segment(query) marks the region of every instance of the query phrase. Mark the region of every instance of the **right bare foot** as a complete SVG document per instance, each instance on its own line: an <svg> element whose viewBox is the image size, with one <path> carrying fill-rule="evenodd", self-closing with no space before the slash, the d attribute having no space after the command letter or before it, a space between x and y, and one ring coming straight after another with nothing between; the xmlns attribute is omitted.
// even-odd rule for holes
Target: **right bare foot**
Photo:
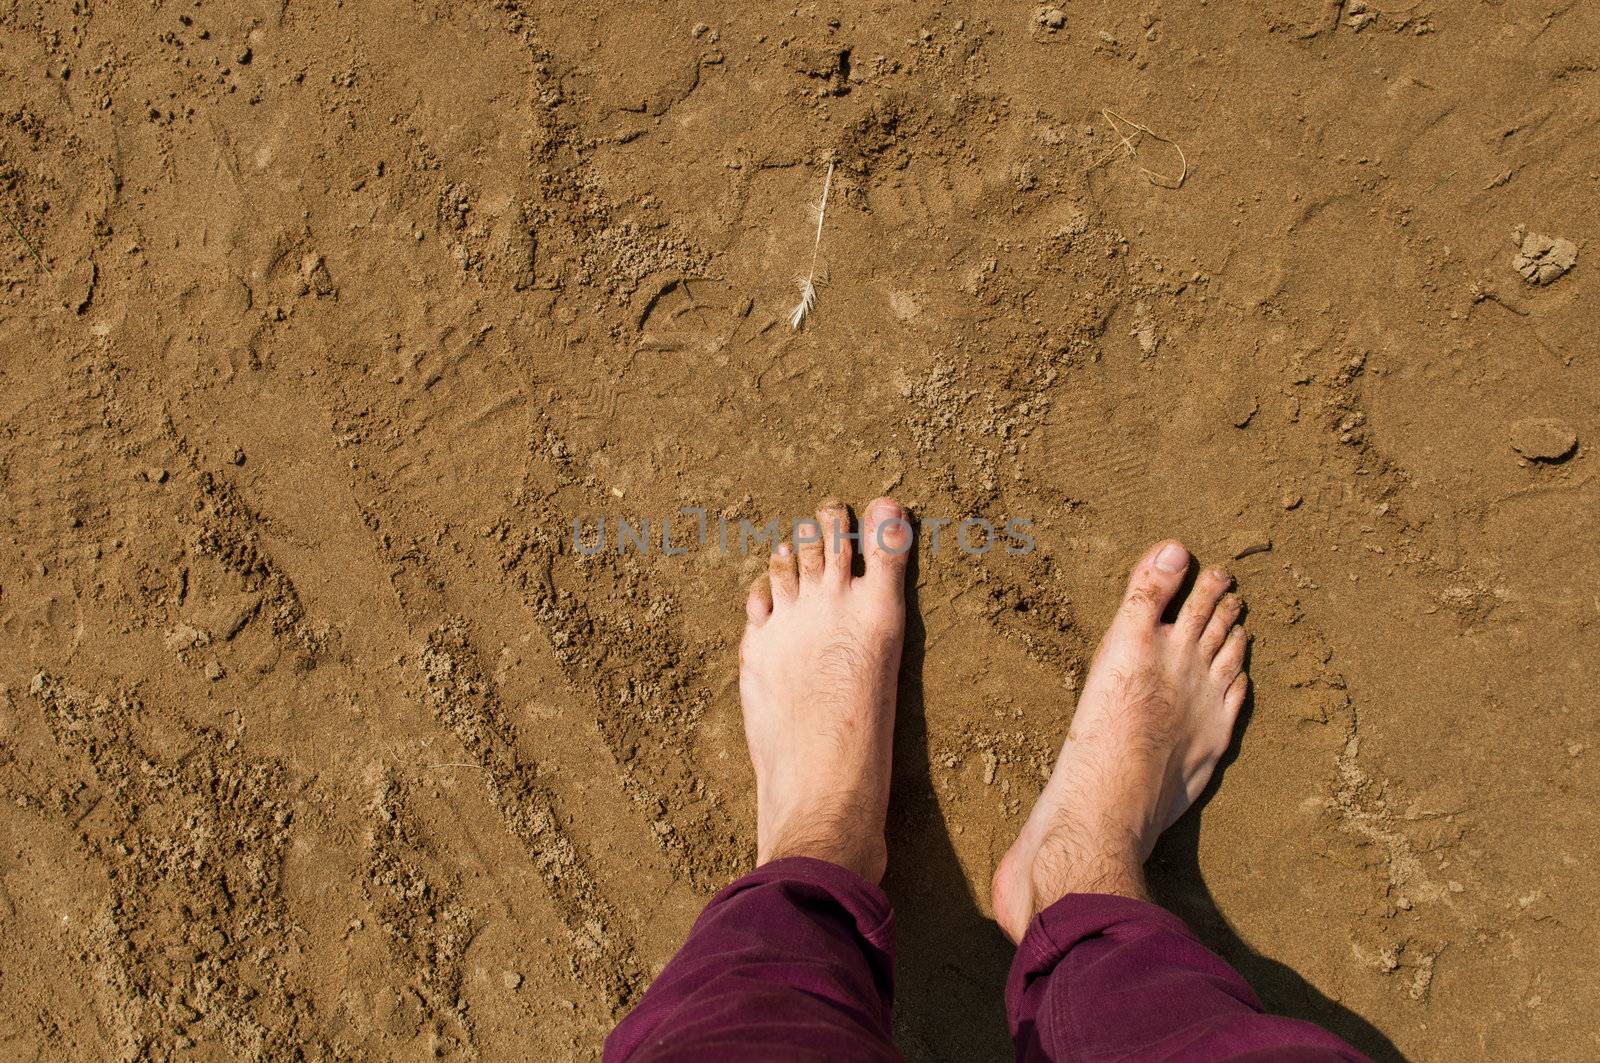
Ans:
<svg viewBox="0 0 1600 1063"><path fill-rule="evenodd" d="M852 575L853 544L835 533L849 526L849 512L838 503L824 503L812 532L793 549L786 543L772 556L768 572L752 588L747 603L748 623L741 647L740 687L746 734L757 780L757 865L785 857L807 856L839 864L876 883L884 873L887 855L885 837L896 690L905 625L904 583L913 533L902 508L891 498L880 498L867 505L860 537L865 573Z"/></svg>
<svg viewBox="0 0 1600 1063"><path fill-rule="evenodd" d="M1068 893L1110 893L1148 900L1142 868L1157 839L1200 795L1227 747L1248 686L1244 665L1247 636L1235 623L1243 609L1227 574L1213 568L1201 573L1173 623L1161 619L1184 580L1190 555L1182 545L1170 540L1152 548L1133 570L1126 596L1095 657L1055 769L1015 843L1002 859L993 881L993 901L998 924L1016 943L1036 914Z"/></svg>

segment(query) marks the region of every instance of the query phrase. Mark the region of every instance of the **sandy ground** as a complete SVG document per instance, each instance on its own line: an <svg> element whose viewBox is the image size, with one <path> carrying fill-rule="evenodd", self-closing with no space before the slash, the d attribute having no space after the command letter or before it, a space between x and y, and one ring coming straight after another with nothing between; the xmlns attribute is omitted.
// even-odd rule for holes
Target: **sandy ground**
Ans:
<svg viewBox="0 0 1600 1063"><path fill-rule="evenodd" d="M913 1060L1005 1059L1001 986L1010 951L985 915L988 877L1041 783L1127 564L1166 533L1236 571L1256 634L1252 717L1218 790L1157 852L1156 886L1280 1010L1325 1023L1381 1059L1596 1058L1596 710L1600 271L1600 8L1567 0L1210 3L930 4L152 3L0 3L0 1052L10 1059L584 1059L675 948L709 893L751 864L753 811L734 686L742 589L761 562L711 547L582 557L570 545L573 516L653 518L693 505L759 522L893 489L925 518L1033 519L1037 552L921 555L900 717L889 889L900 908L899 1037ZM834 159L816 317L798 334L784 321L812 249L810 213Z"/></svg>

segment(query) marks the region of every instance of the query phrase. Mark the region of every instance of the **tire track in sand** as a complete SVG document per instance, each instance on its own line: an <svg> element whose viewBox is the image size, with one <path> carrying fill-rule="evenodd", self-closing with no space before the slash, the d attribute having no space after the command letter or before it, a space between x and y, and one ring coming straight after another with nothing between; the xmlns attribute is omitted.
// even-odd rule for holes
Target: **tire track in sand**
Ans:
<svg viewBox="0 0 1600 1063"><path fill-rule="evenodd" d="M628 1006L645 982L630 935L621 928L613 905L603 895L590 865L565 829L555 795L539 780L537 767L523 760L518 751L518 736L470 642L466 622L458 617L439 626L429 636L421 657L431 710L453 732L474 764L482 769L489 793L508 830L524 845L571 940L569 971L579 982L598 983L606 1005L614 1014Z"/></svg>

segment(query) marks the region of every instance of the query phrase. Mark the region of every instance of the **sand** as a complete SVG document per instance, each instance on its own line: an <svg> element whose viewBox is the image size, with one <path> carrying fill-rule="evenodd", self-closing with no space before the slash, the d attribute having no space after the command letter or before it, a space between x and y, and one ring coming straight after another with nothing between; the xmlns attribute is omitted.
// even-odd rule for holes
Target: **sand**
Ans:
<svg viewBox="0 0 1600 1063"><path fill-rule="evenodd" d="M1213 794L1157 850L1156 888L1280 1010L1328 1025L1380 1059L1596 1058L1596 865L1597 399L1600 11L1582 4L1058 5L206 3L6 5L0 17L0 1039L8 1059L584 1059L673 951L710 893L751 865L752 800L735 687L741 594L762 559L675 538L683 553L573 549L573 517L659 521L687 506L758 524L892 491L929 519L1031 520L1036 551L921 554L899 719L889 887L900 914L899 1037L912 1060L1007 1059L1000 987L1011 952L987 918L987 880L1041 784L1128 564L1168 533L1236 573L1256 638L1249 723ZM810 321L789 329L828 161L836 164Z"/></svg>

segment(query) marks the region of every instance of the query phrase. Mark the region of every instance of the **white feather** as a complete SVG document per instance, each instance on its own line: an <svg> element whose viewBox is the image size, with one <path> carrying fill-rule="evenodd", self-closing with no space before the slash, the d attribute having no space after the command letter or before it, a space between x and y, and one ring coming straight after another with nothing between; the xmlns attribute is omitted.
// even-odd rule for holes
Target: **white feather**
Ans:
<svg viewBox="0 0 1600 1063"><path fill-rule="evenodd" d="M790 314L791 329L797 330L801 328L809 314L815 306L817 298L815 284L809 277L800 281L801 298Z"/></svg>
<svg viewBox="0 0 1600 1063"><path fill-rule="evenodd" d="M825 178L824 188L816 212L817 225L809 274L800 282L801 298L790 314L790 323L792 330L799 330L814 310L817 302L816 281L818 255L834 166L834 162L830 160Z"/></svg>

